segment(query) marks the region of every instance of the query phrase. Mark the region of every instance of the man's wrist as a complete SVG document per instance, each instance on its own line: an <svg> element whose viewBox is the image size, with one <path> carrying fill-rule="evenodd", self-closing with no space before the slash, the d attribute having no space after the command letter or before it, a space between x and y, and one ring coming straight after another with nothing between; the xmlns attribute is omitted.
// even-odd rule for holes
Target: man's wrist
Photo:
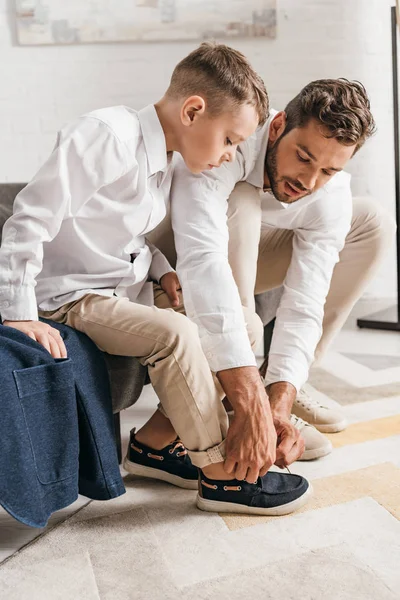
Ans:
<svg viewBox="0 0 400 600"><path fill-rule="evenodd" d="M291 413L292 407L297 394L297 390L291 383L282 381L273 383L267 386L267 392L269 399L271 410L274 417L289 418Z"/></svg>
<svg viewBox="0 0 400 600"><path fill-rule="evenodd" d="M247 413L252 410L252 406L255 402L259 403L261 398L267 404L267 397L257 367L249 366L247 367L241 367L219 371L217 377L232 407L236 414Z"/></svg>

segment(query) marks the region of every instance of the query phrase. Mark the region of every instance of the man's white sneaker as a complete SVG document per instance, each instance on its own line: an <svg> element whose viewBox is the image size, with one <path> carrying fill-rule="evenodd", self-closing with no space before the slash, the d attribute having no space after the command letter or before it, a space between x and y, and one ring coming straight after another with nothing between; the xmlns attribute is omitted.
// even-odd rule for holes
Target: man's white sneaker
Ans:
<svg viewBox="0 0 400 600"><path fill-rule="evenodd" d="M347 427L347 421L340 409L332 408L323 406L317 401L310 397L302 388L298 393L292 408L293 414L302 419L323 433L332 433L341 431Z"/></svg>
<svg viewBox="0 0 400 600"><path fill-rule="evenodd" d="M332 445L330 441L314 427L295 415L293 413L290 417L291 423L298 429L305 442L305 450L301 457L298 460L302 461L313 460L324 456L328 454L332 451Z"/></svg>

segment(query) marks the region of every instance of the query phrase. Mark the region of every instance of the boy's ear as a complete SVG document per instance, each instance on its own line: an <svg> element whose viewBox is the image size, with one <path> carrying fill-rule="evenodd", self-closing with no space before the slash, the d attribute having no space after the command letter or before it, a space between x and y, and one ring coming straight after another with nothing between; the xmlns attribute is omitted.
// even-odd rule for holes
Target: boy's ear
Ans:
<svg viewBox="0 0 400 600"><path fill-rule="evenodd" d="M282 111L276 114L271 122L270 126L269 137L269 142L275 142L283 133L285 129L286 125L286 112Z"/></svg>
<svg viewBox="0 0 400 600"><path fill-rule="evenodd" d="M181 120L184 126L190 126L197 118L205 113L206 105L205 100L201 96L192 96L186 99L183 104L181 110Z"/></svg>

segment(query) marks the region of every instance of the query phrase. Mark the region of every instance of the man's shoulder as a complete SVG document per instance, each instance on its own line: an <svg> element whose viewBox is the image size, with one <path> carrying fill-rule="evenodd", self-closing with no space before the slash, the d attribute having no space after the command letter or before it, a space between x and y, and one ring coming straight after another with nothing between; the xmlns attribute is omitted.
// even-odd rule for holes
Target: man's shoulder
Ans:
<svg viewBox="0 0 400 600"><path fill-rule="evenodd" d="M123 105L119 106L108 107L99 109L86 113L80 117L80 120L94 119L107 126L120 141L126 142L141 135L139 119L138 118L137 111Z"/></svg>

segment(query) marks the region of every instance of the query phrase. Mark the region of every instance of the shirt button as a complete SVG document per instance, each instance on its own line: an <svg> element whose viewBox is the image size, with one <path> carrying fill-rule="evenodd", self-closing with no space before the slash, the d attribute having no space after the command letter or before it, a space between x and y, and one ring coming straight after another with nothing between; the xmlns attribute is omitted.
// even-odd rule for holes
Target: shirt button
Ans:
<svg viewBox="0 0 400 600"><path fill-rule="evenodd" d="M4 302L0 305L2 309L3 308L8 308L10 305L11 304L7 301Z"/></svg>

